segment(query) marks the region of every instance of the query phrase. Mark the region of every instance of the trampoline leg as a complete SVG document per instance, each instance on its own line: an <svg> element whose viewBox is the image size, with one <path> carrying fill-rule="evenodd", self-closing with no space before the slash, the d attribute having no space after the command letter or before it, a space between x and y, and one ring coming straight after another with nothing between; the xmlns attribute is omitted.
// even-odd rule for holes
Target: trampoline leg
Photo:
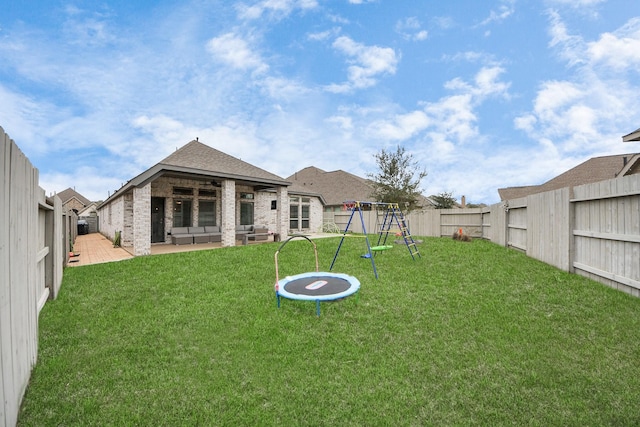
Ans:
<svg viewBox="0 0 640 427"><path fill-rule="evenodd" d="M316 312L318 317L320 317L320 300L316 300Z"/></svg>

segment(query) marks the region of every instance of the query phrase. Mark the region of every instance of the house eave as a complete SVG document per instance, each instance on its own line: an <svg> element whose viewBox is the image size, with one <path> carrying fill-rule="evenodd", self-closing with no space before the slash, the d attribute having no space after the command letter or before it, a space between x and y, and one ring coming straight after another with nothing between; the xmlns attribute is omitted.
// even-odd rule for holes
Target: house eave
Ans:
<svg viewBox="0 0 640 427"><path fill-rule="evenodd" d="M622 137L623 141L623 142L627 142L640 141L640 129L637 129L637 130Z"/></svg>
<svg viewBox="0 0 640 427"><path fill-rule="evenodd" d="M237 184L258 187L262 190L269 188L274 188L291 185L289 181L268 179L210 171L179 166L158 164L129 181L125 184L99 206L98 209L102 207L112 200L120 196L135 187L142 187L155 180L163 176L205 181L209 182L213 181L234 180Z"/></svg>

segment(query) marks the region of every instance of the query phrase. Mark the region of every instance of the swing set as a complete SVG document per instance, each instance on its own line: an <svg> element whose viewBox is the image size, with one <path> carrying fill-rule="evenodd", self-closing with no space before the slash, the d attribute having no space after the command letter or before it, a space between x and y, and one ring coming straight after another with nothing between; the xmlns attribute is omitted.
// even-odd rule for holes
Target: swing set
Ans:
<svg viewBox="0 0 640 427"><path fill-rule="evenodd" d="M343 204L343 209L351 211L351 214L344 231L330 267L330 271L332 270L349 229L357 211L360 220L367 248L367 253L361 256L364 258L370 258L375 277L378 279L378 275L373 254L393 248L393 245L387 244L387 240L390 234L397 236L402 236L405 244L413 260L417 257L421 257L416 244L411 235L407 226L405 218L397 203L352 201L348 201ZM370 211L375 209L376 213L376 232L378 236L376 245L371 245L367 233L363 213L363 211ZM381 223L379 220L383 213L383 219Z"/></svg>

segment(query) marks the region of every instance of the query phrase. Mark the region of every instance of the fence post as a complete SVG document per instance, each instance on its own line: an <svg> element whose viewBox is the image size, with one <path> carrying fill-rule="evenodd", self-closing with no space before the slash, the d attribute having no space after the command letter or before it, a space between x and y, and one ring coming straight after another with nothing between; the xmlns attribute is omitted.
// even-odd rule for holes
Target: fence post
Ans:
<svg viewBox="0 0 640 427"><path fill-rule="evenodd" d="M571 200L574 198L573 186L569 188L568 207L568 249L568 271L571 273L575 273L574 263L575 259L575 238L574 234L575 226L575 202Z"/></svg>

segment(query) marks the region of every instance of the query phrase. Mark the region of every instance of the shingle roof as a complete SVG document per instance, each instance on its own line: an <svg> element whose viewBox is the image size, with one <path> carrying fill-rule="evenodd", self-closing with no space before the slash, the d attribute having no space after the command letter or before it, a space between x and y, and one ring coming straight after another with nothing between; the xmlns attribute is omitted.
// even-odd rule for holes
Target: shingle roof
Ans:
<svg viewBox="0 0 640 427"><path fill-rule="evenodd" d="M192 178L199 177L204 180L227 179L235 180L248 185L260 186L264 188L272 188L276 186L289 186L291 183L276 175L213 148L194 139L158 163L129 181L108 198L100 207L106 204L110 200L116 198L133 187L143 186L163 175L178 176L183 176Z"/></svg>
<svg viewBox="0 0 640 427"><path fill-rule="evenodd" d="M520 187L513 187L503 188L498 190L501 200L505 200L523 197L533 194L569 187L597 182L615 178L621 174L625 175L637 173L638 165L640 165L640 154L633 154L628 154L596 157L590 159L575 167L540 185Z"/></svg>
<svg viewBox="0 0 640 427"><path fill-rule="evenodd" d="M72 188L68 188L56 194L61 200L64 205L66 203L73 198L75 198L79 201L85 206L91 204L91 201L83 196Z"/></svg>
<svg viewBox="0 0 640 427"><path fill-rule="evenodd" d="M341 205L346 201L372 201L373 186L371 181L342 170L338 170L327 172L316 167L311 166L303 169L286 178L293 184L289 189L289 193L298 192L313 192L321 194L327 205L334 206ZM419 203L424 207L429 207L434 205L434 201L429 198L423 196L419 198Z"/></svg>
<svg viewBox="0 0 640 427"><path fill-rule="evenodd" d="M284 181L281 177L227 154L213 148L196 140L193 140L158 163L169 166L174 166L210 172L214 172L223 176L249 178L247 179L256 180Z"/></svg>
<svg viewBox="0 0 640 427"><path fill-rule="evenodd" d="M367 180L342 170L327 172L315 167L311 166L298 171L286 179L293 183L289 190L291 192L312 192L322 194L328 206L329 205L341 205L348 200L370 200L372 191L372 187Z"/></svg>

